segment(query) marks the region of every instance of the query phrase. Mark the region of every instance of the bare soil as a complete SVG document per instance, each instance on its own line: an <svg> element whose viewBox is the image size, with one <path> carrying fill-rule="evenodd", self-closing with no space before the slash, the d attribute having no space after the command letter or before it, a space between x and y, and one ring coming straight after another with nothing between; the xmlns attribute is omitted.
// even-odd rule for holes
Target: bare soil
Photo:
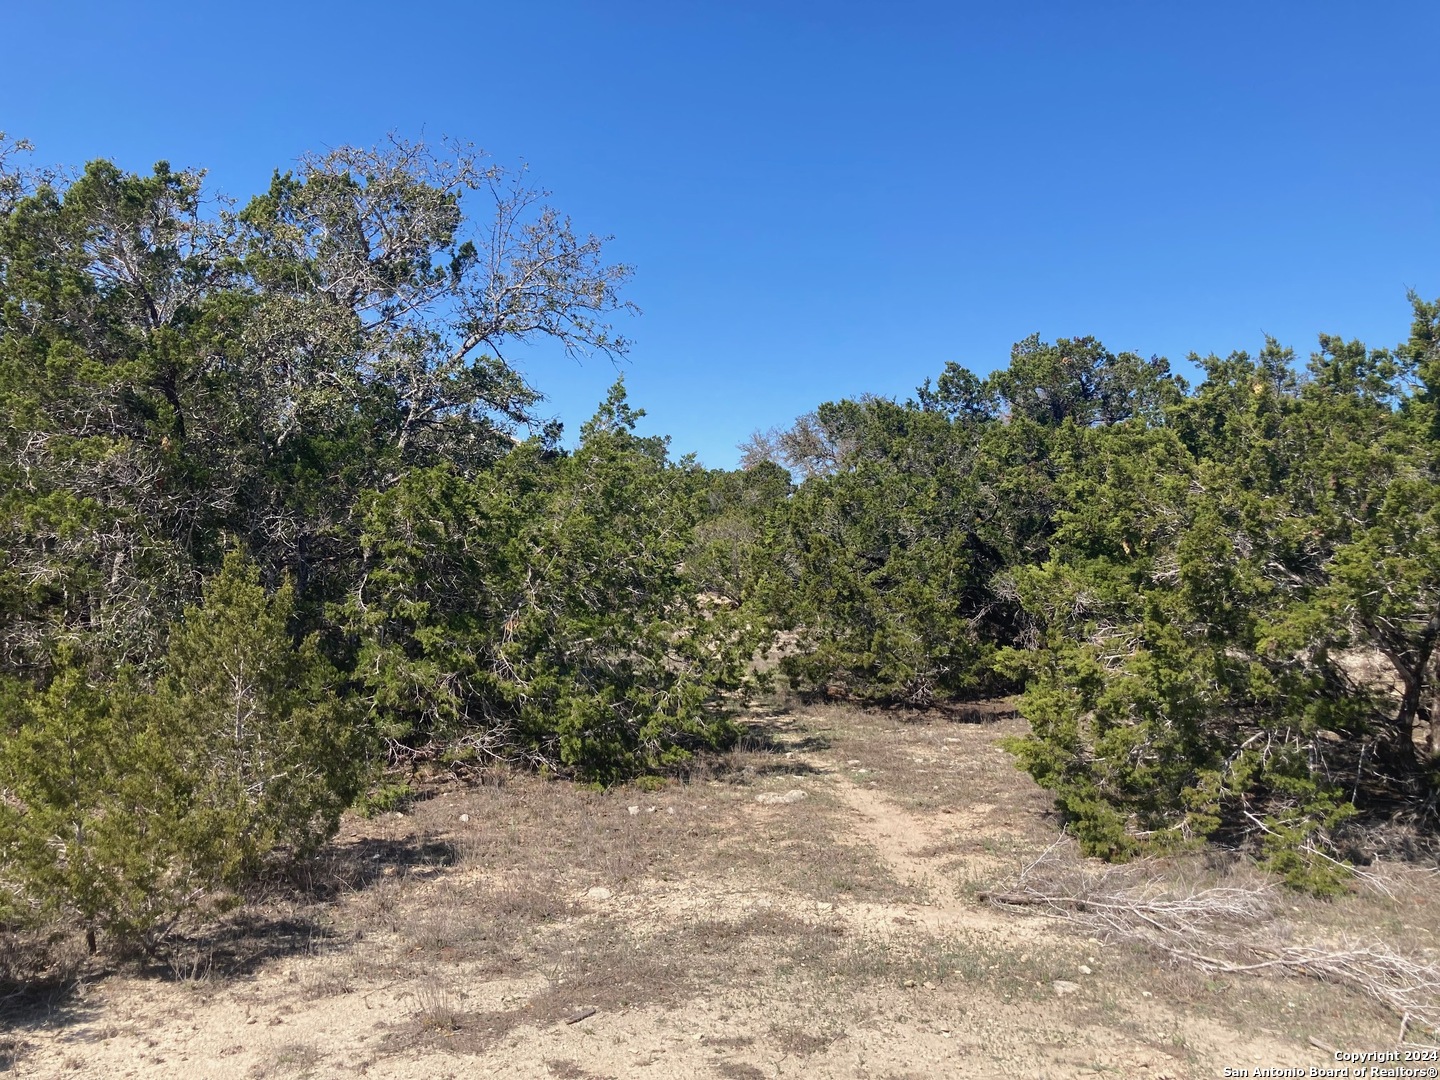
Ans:
<svg viewBox="0 0 1440 1080"><path fill-rule="evenodd" d="M112 969L9 1000L0 1023L0 1073L18 1077L331 1078L858 1077L1212 1077L1229 1068L1334 1067L1334 1052L1394 1048L1400 1019L1354 990L1307 979L1208 976L1040 913L999 909L982 900L1054 846L1060 832L1049 802L996 743L1023 725L1001 704L925 715L784 704L752 711L747 744L652 792L633 785L600 791L528 775L493 776L483 785L441 785L405 813L349 820L311 879L238 910L219 927L178 945L159 967ZM1386 896L1365 893L1328 903L1295 900L1285 932L1387 941L1431 957L1440 925L1440 897L1411 873ZM1175 877L1234 876L1236 867L1194 859L1160 868Z"/></svg>

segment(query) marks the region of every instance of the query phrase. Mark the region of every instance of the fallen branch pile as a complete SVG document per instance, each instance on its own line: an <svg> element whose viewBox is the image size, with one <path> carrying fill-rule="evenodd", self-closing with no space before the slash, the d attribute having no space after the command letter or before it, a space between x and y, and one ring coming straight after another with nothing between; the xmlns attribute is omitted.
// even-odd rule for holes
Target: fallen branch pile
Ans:
<svg viewBox="0 0 1440 1080"><path fill-rule="evenodd" d="M1176 890L1157 875L1144 876L1144 867L1108 867L1095 874L1076 869L1065 873L1045 872L1053 848L1029 866L1009 889L981 894L981 898L1001 907L1039 909L1045 914L1083 926L1105 940L1137 942L1166 957L1211 973L1273 975L1313 978L1356 989L1393 1010L1401 1020L1400 1041L1405 1042L1408 1029L1440 1031L1440 964L1401 953L1381 943L1358 944L1346 939L1323 943L1290 941L1291 929L1278 911L1278 890L1272 885Z"/></svg>

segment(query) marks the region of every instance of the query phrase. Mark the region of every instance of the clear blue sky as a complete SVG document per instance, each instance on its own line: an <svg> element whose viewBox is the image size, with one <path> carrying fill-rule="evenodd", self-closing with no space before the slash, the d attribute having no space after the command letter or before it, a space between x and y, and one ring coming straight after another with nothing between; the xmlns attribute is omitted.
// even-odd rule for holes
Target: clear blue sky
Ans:
<svg viewBox="0 0 1440 1080"><path fill-rule="evenodd" d="M467 137L510 165L523 159L582 230L616 234L612 254L638 268L630 295L646 314L621 328L637 342L626 370L633 401L651 413L646 425L714 467L734 464L734 444L755 428L783 422L823 400L867 391L903 396L951 359L983 372L1003 364L1014 339L1095 334L1111 347L1171 356L1258 347L1268 332L1306 353L1320 330L1391 345L1407 331L1406 287L1440 296L1440 3L1413 3L842 3L730 2L286 3L37 3L9 5L0 73L0 127L37 143L39 161L75 163L101 155L138 170L158 159L207 167L220 188L248 196L306 149L400 134ZM526 369L574 434L615 374L609 363L533 354Z"/></svg>

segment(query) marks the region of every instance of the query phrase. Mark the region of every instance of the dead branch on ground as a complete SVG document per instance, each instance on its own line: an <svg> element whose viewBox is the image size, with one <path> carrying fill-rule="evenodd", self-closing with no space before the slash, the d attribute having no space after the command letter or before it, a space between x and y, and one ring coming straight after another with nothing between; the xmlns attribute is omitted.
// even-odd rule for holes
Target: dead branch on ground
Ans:
<svg viewBox="0 0 1440 1080"><path fill-rule="evenodd" d="M1312 978L1355 989L1394 1011L1401 1021L1401 1043L1409 1030L1440 1031L1440 964L1402 954L1384 943L1357 943L1344 938L1333 942L1289 942L1291 930L1278 910L1279 889L1273 884L1179 890L1140 864L1094 872L1058 871L1048 866L1053 846L1005 889L981 894L981 898L1003 908L1029 908L1079 925L1108 940L1137 942L1170 959L1210 973L1266 975Z"/></svg>

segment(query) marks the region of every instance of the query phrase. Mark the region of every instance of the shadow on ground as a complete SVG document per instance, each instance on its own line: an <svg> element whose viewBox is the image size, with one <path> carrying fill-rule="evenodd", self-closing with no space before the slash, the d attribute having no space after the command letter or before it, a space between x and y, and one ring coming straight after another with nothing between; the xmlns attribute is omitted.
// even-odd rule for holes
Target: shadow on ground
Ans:
<svg viewBox="0 0 1440 1080"><path fill-rule="evenodd" d="M38 957L29 969L37 974L22 981L0 977L0 1073L12 1070L24 1055L25 1034L68 1028L93 1018L97 1009L86 998L87 985L107 976L126 973L157 981L177 983L244 978L279 959L312 954L324 945L336 943L344 937L325 924L324 906L342 895L363 892L385 877L453 865L458 855L452 843L421 837L390 839L367 837L349 842L332 842L313 860L269 883L263 894L217 922L178 929L150 954L118 960L59 958L60 938L10 943L17 954L30 947Z"/></svg>

